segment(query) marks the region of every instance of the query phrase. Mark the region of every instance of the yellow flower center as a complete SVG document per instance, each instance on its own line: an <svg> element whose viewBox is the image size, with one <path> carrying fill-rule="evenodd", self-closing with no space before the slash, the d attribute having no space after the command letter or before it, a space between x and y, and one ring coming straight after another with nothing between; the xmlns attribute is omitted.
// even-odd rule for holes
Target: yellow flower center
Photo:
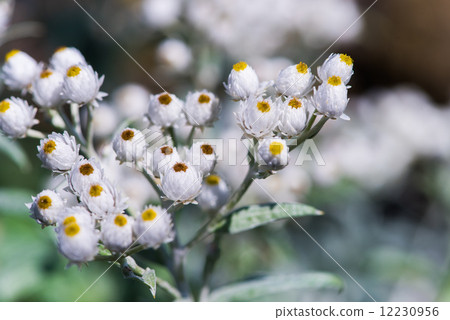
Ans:
<svg viewBox="0 0 450 320"><path fill-rule="evenodd" d="M79 171L82 175L87 176L93 173L94 171L94 169L91 164L87 163L85 164L84 164L79 167Z"/></svg>
<svg viewBox="0 0 450 320"><path fill-rule="evenodd" d="M307 73L308 69L308 67L305 63L301 62L299 62L296 66L297 71L302 74L303 74Z"/></svg>
<svg viewBox="0 0 450 320"><path fill-rule="evenodd" d="M157 214L155 210L150 208L143 212L141 216L143 221L150 221L154 220L157 216Z"/></svg>
<svg viewBox="0 0 450 320"><path fill-rule="evenodd" d="M341 85L342 82L341 77L337 76L333 76L328 79L328 84L329 84L333 86L337 86Z"/></svg>
<svg viewBox="0 0 450 320"><path fill-rule="evenodd" d="M50 70L46 69L48 70L43 71L40 75L41 80L42 79L47 78L53 74Z"/></svg>
<svg viewBox="0 0 450 320"><path fill-rule="evenodd" d="M64 231L67 236L72 237L79 233L80 229L79 225L75 222L71 223L65 227Z"/></svg>
<svg viewBox="0 0 450 320"><path fill-rule="evenodd" d="M201 94L198 99L198 102L203 104L204 103L209 103L211 99L210 98L209 96L205 94Z"/></svg>
<svg viewBox="0 0 450 320"><path fill-rule="evenodd" d="M175 172L181 172L179 171L187 172L185 171L189 168L188 167L186 164L182 163L176 163L173 167L173 168Z"/></svg>
<svg viewBox="0 0 450 320"><path fill-rule="evenodd" d="M258 102L257 105L258 110L262 112L263 113L269 112L271 108L269 103L265 101L260 101L262 102Z"/></svg>
<svg viewBox="0 0 450 320"><path fill-rule="evenodd" d="M61 47L59 47L56 51L55 49L55 53L64 51L67 47L63 46Z"/></svg>
<svg viewBox="0 0 450 320"><path fill-rule="evenodd" d="M348 55L344 54L340 54L340 60L350 66L353 64L353 59Z"/></svg>
<svg viewBox="0 0 450 320"><path fill-rule="evenodd" d="M41 209L47 209L52 205L52 201L50 197L46 196L41 196L38 201L38 207Z"/></svg>
<svg viewBox="0 0 450 320"><path fill-rule="evenodd" d="M301 108L302 106L302 105L301 101L300 101L294 97L294 98L291 99L288 104L291 108L296 109Z"/></svg>
<svg viewBox="0 0 450 320"><path fill-rule="evenodd" d="M283 144L280 142L275 141L270 143L269 148L270 153L275 156L281 154L284 148Z"/></svg>
<svg viewBox="0 0 450 320"><path fill-rule="evenodd" d="M209 176L205 178L205 182L209 185L218 185L221 179L220 178L218 175L209 175Z"/></svg>
<svg viewBox="0 0 450 320"><path fill-rule="evenodd" d="M43 148L45 154L50 154L56 149L56 145L55 141L51 140L50 140L46 142Z"/></svg>
<svg viewBox="0 0 450 320"><path fill-rule="evenodd" d="M76 223L76 218L73 216L69 216L65 218L63 222L63 225L66 226L72 223Z"/></svg>
<svg viewBox="0 0 450 320"><path fill-rule="evenodd" d="M124 130L121 135L122 139L126 141L133 139L134 135L134 131L129 129L125 130Z"/></svg>
<svg viewBox="0 0 450 320"><path fill-rule="evenodd" d="M21 51L19 50L14 50L16 49L9 51L5 56L5 61L7 61L15 55L19 53Z"/></svg>
<svg viewBox="0 0 450 320"><path fill-rule="evenodd" d="M70 77L74 77L78 75L81 71L81 68L77 66L74 66L70 67L67 71L67 76Z"/></svg>
<svg viewBox="0 0 450 320"><path fill-rule="evenodd" d="M211 145L207 144L205 144L201 146L201 149L203 153L209 155L213 154L214 150Z"/></svg>
<svg viewBox="0 0 450 320"><path fill-rule="evenodd" d="M238 72L241 71L245 70L247 66L247 63L242 61L240 62L239 62L233 65L233 69Z"/></svg>
<svg viewBox="0 0 450 320"><path fill-rule="evenodd" d="M173 153L173 148L172 148L168 146L165 146L160 148L162 154L169 155Z"/></svg>
<svg viewBox="0 0 450 320"><path fill-rule="evenodd" d="M127 219L124 215L120 214L119 215L118 214L114 220L114 222L117 226L122 227L126 225L127 223Z"/></svg>
<svg viewBox="0 0 450 320"><path fill-rule="evenodd" d="M163 94L159 96L158 99L160 103L160 104L165 105L169 105L171 103L172 99L169 94Z"/></svg>
<svg viewBox="0 0 450 320"><path fill-rule="evenodd" d="M96 197L100 196L102 191L103 191L103 188L99 185L95 185L91 186L89 193L91 197Z"/></svg>
<svg viewBox="0 0 450 320"><path fill-rule="evenodd" d="M0 112L3 113L7 111L10 107L10 103L8 101L4 100L0 102Z"/></svg>

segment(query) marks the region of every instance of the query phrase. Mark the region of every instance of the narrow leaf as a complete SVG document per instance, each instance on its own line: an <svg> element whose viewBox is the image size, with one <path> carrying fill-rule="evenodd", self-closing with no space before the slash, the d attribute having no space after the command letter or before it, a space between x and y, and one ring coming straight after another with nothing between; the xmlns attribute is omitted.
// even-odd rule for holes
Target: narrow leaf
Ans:
<svg viewBox="0 0 450 320"><path fill-rule="evenodd" d="M0 153L2 153L9 157L22 171L26 171L30 169L31 165L29 160L25 152L18 142L10 139L0 134Z"/></svg>
<svg viewBox="0 0 450 320"><path fill-rule="evenodd" d="M153 296L154 299L156 295L156 274L154 270L147 267L142 276L142 281L147 285L148 285Z"/></svg>

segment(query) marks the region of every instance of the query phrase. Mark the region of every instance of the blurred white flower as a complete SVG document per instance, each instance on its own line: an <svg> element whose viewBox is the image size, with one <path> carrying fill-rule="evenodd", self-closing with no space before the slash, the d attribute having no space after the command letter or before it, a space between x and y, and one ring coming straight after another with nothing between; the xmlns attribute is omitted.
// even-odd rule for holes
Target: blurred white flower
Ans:
<svg viewBox="0 0 450 320"><path fill-rule="evenodd" d="M187 122L193 126L211 126L213 122L217 120L221 107L219 103L219 99L211 92L204 90L201 91L189 92L186 98L185 106L184 111L185 109L186 118Z"/></svg>
<svg viewBox="0 0 450 320"><path fill-rule="evenodd" d="M276 88L279 94L289 96L301 97L310 91L315 80L315 76L311 73L311 69L303 62L300 62L296 65L292 65L280 71L280 72L275 83Z"/></svg>
<svg viewBox="0 0 450 320"><path fill-rule="evenodd" d="M49 69L46 69L40 73L40 76L35 78L32 83L31 90L33 96L33 100L42 108L54 108L60 106L64 102L63 98L61 94L64 81L64 76L60 72Z"/></svg>
<svg viewBox="0 0 450 320"><path fill-rule="evenodd" d="M129 248L133 241L133 228L134 220L132 217L119 213L121 214L112 215L108 217L102 222L101 227L101 239L106 248L114 252L122 252Z"/></svg>
<svg viewBox="0 0 450 320"><path fill-rule="evenodd" d="M39 122L35 118L37 109L30 106L28 104L26 101L19 98L11 97L0 102L0 130L10 137L15 138L21 138L26 136L27 130Z"/></svg>
<svg viewBox="0 0 450 320"><path fill-rule="evenodd" d="M184 103L173 94L161 93L157 95L151 95L150 98L147 115L152 124L162 128L166 128L172 126L176 126L183 114L182 112Z"/></svg>
<svg viewBox="0 0 450 320"><path fill-rule="evenodd" d="M189 163L193 166L197 168L201 175L205 176L213 171L217 161L217 156L213 146L205 142L196 141L187 151L186 154L186 158Z"/></svg>
<svg viewBox="0 0 450 320"><path fill-rule="evenodd" d="M40 146L38 146L38 153L37 155L42 162L42 166L56 172L65 172L70 170L78 158L79 150L79 145L77 145L74 137L69 135L65 130L63 134L55 133L50 134L48 138L40 140Z"/></svg>
<svg viewBox="0 0 450 320"><path fill-rule="evenodd" d="M312 100L317 111L322 114L328 117L335 119L340 117L344 119L350 119L343 113L346 108L348 103L347 92L347 88L342 80L339 76L332 76L325 82L321 84L318 88L314 88L314 95Z"/></svg>
<svg viewBox="0 0 450 320"><path fill-rule="evenodd" d="M164 28L169 26L173 24L177 21L182 9L182 0L142 0L142 13L146 23L150 26L154 28Z"/></svg>
<svg viewBox="0 0 450 320"><path fill-rule="evenodd" d="M258 141L257 150L256 160L262 169L269 170L280 170L284 168L288 163L289 159L289 149L287 145L286 146L286 141L280 138L267 138Z"/></svg>
<svg viewBox="0 0 450 320"><path fill-rule="evenodd" d="M54 53L50 59L49 63L51 68L63 74L65 74L69 68L75 65L87 65L86 61L84 57L79 50L73 47L59 47Z"/></svg>
<svg viewBox="0 0 450 320"><path fill-rule="evenodd" d="M11 0L2 0L4 1L0 1L0 39L3 35L3 34L6 30L10 22L13 10L14 4L15 3Z"/></svg>
<svg viewBox="0 0 450 320"><path fill-rule="evenodd" d="M65 205L65 203L59 194L51 190L44 190L35 196L37 197L32 197L33 201L34 202L26 204L29 209L31 214L30 217L32 218L43 227L56 224L58 214L61 212Z"/></svg>
<svg viewBox="0 0 450 320"><path fill-rule="evenodd" d="M94 133L95 137L106 138L113 134L118 128L120 119L116 109L112 106L105 102L101 102L98 107L93 110L93 123Z"/></svg>
<svg viewBox="0 0 450 320"><path fill-rule="evenodd" d="M322 82L326 82L330 77L335 76L339 76L346 85L349 82L353 73L353 59L349 56L345 54L340 54L332 53L325 61L322 65L317 68L318 75Z"/></svg>
<svg viewBox="0 0 450 320"><path fill-rule="evenodd" d="M130 83L120 87L114 91L113 96L113 105L116 106L121 113L125 118L141 118L147 111L149 103L149 97L150 93L143 86L136 84Z"/></svg>
<svg viewBox="0 0 450 320"><path fill-rule="evenodd" d="M192 61L192 53L190 48L183 42L179 40L175 39L169 39L162 42L158 47L156 53L159 61L170 69L177 72L181 72L186 70L190 65Z"/></svg>
<svg viewBox="0 0 450 320"><path fill-rule="evenodd" d="M161 178L161 188L166 197L174 202L189 203L193 202L200 192L202 183L202 179L201 175L195 167L188 163L178 162L171 167L167 168Z"/></svg>
<svg viewBox="0 0 450 320"><path fill-rule="evenodd" d="M112 144L113 149L116 154L116 159L121 162L137 162L143 159L145 151L146 144L144 135L138 130L133 128L126 128L121 132L114 137Z"/></svg>
<svg viewBox="0 0 450 320"><path fill-rule="evenodd" d="M199 205L203 211L208 212L214 212L218 210L228 201L231 191L227 184L220 176L215 174L211 174L204 179L201 192L196 199Z"/></svg>
<svg viewBox="0 0 450 320"><path fill-rule="evenodd" d="M29 88L33 80L38 76L42 69L42 65L37 63L33 58L26 53L22 51L18 50L11 50L6 54L5 58L5 62L2 67L0 76L3 81L8 89L13 90L25 90Z"/></svg>
<svg viewBox="0 0 450 320"><path fill-rule="evenodd" d="M245 100L253 96L257 95L259 86L259 82L258 77L255 72L253 68L246 63L241 61L233 65L233 67L228 77L228 83L224 83L226 93L236 100Z"/></svg>
<svg viewBox="0 0 450 320"><path fill-rule="evenodd" d="M297 136L303 131L306 126L308 115L308 105L311 103L306 99L298 99L295 97L288 97L281 105L281 115L280 122L278 128L282 135L289 137Z"/></svg>
<svg viewBox="0 0 450 320"><path fill-rule="evenodd" d="M175 234L170 213L158 206L147 206L136 218L133 228L134 234L138 243L145 245L146 247L157 248L163 243L167 243L173 241Z"/></svg>

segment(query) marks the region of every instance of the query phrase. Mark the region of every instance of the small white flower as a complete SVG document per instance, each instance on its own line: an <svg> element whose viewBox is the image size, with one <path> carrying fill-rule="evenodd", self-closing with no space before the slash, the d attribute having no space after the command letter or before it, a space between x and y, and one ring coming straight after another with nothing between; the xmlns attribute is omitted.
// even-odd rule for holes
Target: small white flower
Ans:
<svg viewBox="0 0 450 320"><path fill-rule="evenodd" d="M268 138L259 141L257 148L257 155L256 159L258 163L263 169L272 170L279 170L283 168L288 164L289 158L289 149L286 144L285 140L278 138Z"/></svg>
<svg viewBox="0 0 450 320"><path fill-rule="evenodd" d="M344 119L350 119L345 115L343 113L346 108L348 103L347 92L347 88L339 76L331 76L328 80L320 85L318 89L314 88L313 103L318 112L328 117L332 118L336 118L340 117Z"/></svg>
<svg viewBox="0 0 450 320"><path fill-rule="evenodd" d="M190 48L183 42L179 40L175 39L169 39L162 42L158 47L156 52L158 60L170 69L176 72L182 72L188 68L192 61L192 52Z"/></svg>
<svg viewBox="0 0 450 320"><path fill-rule="evenodd" d="M307 100L294 97L289 97L283 102L282 107L280 122L278 126L279 131L285 136L290 137L297 136L303 131L306 126L308 115L308 110L310 102Z"/></svg>
<svg viewBox="0 0 450 320"><path fill-rule="evenodd" d="M173 166L176 162L180 162L181 160L176 148L168 145L164 145L154 150L152 158L152 172L155 177L159 178L164 171L168 168Z"/></svg>
<svg viewBox="0 0 450 320"><path fill-rule="evenodd" d="M64 208L65 204L63 200L60 195L55 192L51 190L44 190L35 196L37 197L32 197L33 201L34 202L26 204L29 209L31 214L30 217L32 218L43 227L56 224L58 215Z"/></svg>
<svg viewBox="0 0 450 320"><path fill-rule="evenodd" d="M80 225L85 225L91 227L95 227L95 221L88 210L82 206L74 206L72 207L66 207L58 214L57 219L57 226L56 231L59 232L59 229L63 228L67 225L71 223L75 222Z"/></svg>
<svg viewBox="0 0 450 320"><path fill-rule="evenodd" d="M143 157L146 150L145 148L146 144L144 135L140 131L136 129L130 128L126 128L119 134L114 137L112 145L114 150L116 154L116 159L121 162L136 162L142 160Z"/></svg>
<svg viewBox="0 0 450 320"><path fill-rule="evenodd" d="M340 54L332 53L325 61L322 66L317 68L319 78L325 83L329 78L333 76L340 76L345 85L350 81L351 77L353 74L353 59L349 56L345 54Z"/></svg>
<svg viewBox="0 0 450 320"><path fill-rule="evenodd" d="M35 118L37 109L30 106L28 104L26 101L19 98L11 97L0 102L0 129L8 136L14 138L18 138L25 137L28 129L39 122Z"/></svg>
<svg viewBox="0 0 450 320"><path fill-rule="evenodd" d="M1 70L1 77L8 89L13 90L21 90L28 89L35 77L37 77L42 69L42 65L37 63L33 58L26 53L18 50L12 50L6 54L5 58L5 62Z"/></svg>
<svg viewBox="0 0 450 320"><path fill-rule="evenodd" d="M218 119L218 115L221 109L218 98L212 93L208 91L204 90L191 93L191 92L186 96L185 110L187 122L193 126L211 126L213 122Z"/></svg>
<svg viewBox="0 0 450 320"><path fill-rule="evenodd" d="M186 158L191 165L197 168L201 175L205 176L213 171L217 161L217 156L214 149L210 144L203 142L195 142L187 152L186 154Z"/></svg>
<svg viewBox="0 0 450 320"><path fill-rule="evenodd" d="M149 100L149 93L147 89L142 86L137 84L129 83L115 90L113 94L113 105L117 107L125 118L141 118L147 112Z"/></svg>
<svg viewBox="0 0 450 320"><path fill-rule="evenodd" d="M156 28L164 28L169 26L177 21L180 14L182 10L182 0L145 0L141 2L142 4L141 11L145 20L151 27Z"/></svg>
<svg viewBox="0 0 450 320"><path fill-rule="evenodd" d="M290 96L300 97L304 95L310 91L315 80L315 78L310 69L305 63L301 62L296 65L292 65L282 70L279 74L275 84L278 93L283 95Z"/></svg>
<svg viewBox="0 0 450 320"><path fill-rule="evenodd" d="M161 177L161 188L167 198L176 202L187 203L193 202L200 192L201 189L202 179L200 174L196 168L188 163L178 162L171 167L167 169Z"/></svg>
<svg viewBox="0 0 450 320"><path fill-rule="evenodd" d="M80 195L83 190L89 187L93 183L99 181L103 179L103 171L99 163L94 159L87 160L81 157L80 158L71 170L68 179L70 187L75 194Z"/></svg>
<svg viewBox="0 0 450 320"><path fill-rule="evenodd" d="M73 47L59 47L54 53L50 59L50 64L51 68L63 74L66 73L67 69L75 65L87 65L86 61L84 57L79 50Z"/></svg>
<svg viewBox="0 0 450 320"><path fill-rule="evenodd" d="M151 95L150 98L147 116L153 125L158 126L158 127L165 128L176 125L179 121L182 116L183 102L174 95L166 93L161 93L157 95Z"/></svg>
<svg viewBox="0 0 450 320"><path fill-rule="evenodd" d="M278 103L273 102L271 98L264 99L260 97L258 98L253 97L249 99L241 102L240 109L235 115L238 124L244 132L246 136L258 138L268 136L273 134L273 132L278 124L280 115L280 108Z"/></svg>
<svg viewBox="0 0 450 320"><path fill-rule="evenodd" d="M112 251L117 252L122 252L129 248L133 241L133 226L134 220L132 217L122 214L118 214L116 215L112 215L108 217L102 222L101 227L101 239L106 248Z"/></svg>
<svg viewBox="0 0 450 320"><path fill-rule="evenodd" d="M61 95L63 85L64 81L64 76L59 72L50 69L46 69L41 73L39 77L36 77L32 83L31 92L32 90L33 99L40 107L45 108L52 108L57 107L63 103L64 101Z"/></svg>
<svg viewBox="0 0 450 320"><path fill-rule="evenodd" d="M99 91L104 80L104 76L99 78L97 73L93 69L91 65L79 64L78 65L74 65L68 68L65 72L63 87L62 91L64 99L68 100L68 101L82 105L90 103L95 106L99 106L97 101L101 101L107 94L103 92Z"/></svg>
<svg viewBox="0 0 450 320"><path fill-rule="evenodd" d="M228 200L230 195L230 189L226 182L219 176L215 174L211 174L204 179L201 192L196 199L201 209L207 212L215 212L219 210Z"/></svg>
<svg viewBox="0 0 450 320"><path fill-rule="evenodd" d="M157 248L163 243L167 243L173 241L175 233L174 233L171 215L158 206L147 206L139 216L137 217L133 226L133 231L138 243L145 245L146 247Z"/></svg>
<svg viewBox="0 0 450 320"><path fill-rule="evenodd" d="M74 137L69 135L66 131L63 134L55 133L50 134L47 139L42 139L38 148L38 156L42 162L44 167L56 172L65 172L71 169L75 162L77 161L79 153L79 145L77 145Z"/></svg>
<svg viewBox="0 0 450 320"><path fill-rule="evenodd" d="M229 75L227 84L224 83L226 93L234 99L239 100L245 100L252 96L257 95L259 87L259 82L258 77L256 73L253 68L246 63L241 61L233 65L233 67Z"/></svg>

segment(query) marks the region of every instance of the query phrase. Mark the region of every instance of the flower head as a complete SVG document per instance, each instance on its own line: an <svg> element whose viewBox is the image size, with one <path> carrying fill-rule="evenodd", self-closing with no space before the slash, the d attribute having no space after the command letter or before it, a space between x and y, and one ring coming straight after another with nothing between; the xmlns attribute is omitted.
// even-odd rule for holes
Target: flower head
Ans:
<svg viewBox="0 0 450 320"><path fill-rule="evenodd" d="M28 129L29 129L34 125L38 123L38 120L35 119L37 109L30 106L28 104L26 101L19 98L11 97L0 102L0 129L8 136L14 138L18 138L25 137Z"/></svg>
<svg viewBox="0 0 450 320"><path fill-rule="evenodd" d="M261 168L269 170L279 170L283 168L288 164L289 158L289 149L286 144L286 141L280 138L268 138L259 141L257 148L257 155L256 159Z"/></svg>
<svg viewBox="0 0 450 320"><path fill-rule="evenodd" d="M68 179L69 185L71 189L75 194L80 195L82 191L87 188L93 183L97 181L101 181L104 177L103 171L100 164L94 159L90 159L88 160L80 157L71 170L69 174Z"/></svg>
<svg viewBox="0 0 450 320"><path fill-rule="evenodd" d="M171 242L174 238L174 233L173 226L170 214L165 211L159 206L147 206L136 218L133 228L134 234L138 243L145 245L146 247L157 248L163 243Z"/></svg>
<svg viewBox="0 0 450 320"><path fill-rule="evenodd" d="M290 96L301 97L310 91L314 82L315 78L310 69L305 63L301 62L296 65L292 65L282 70L281 70L275 83L275 86L279 94Z"/></svg>
<svg viewBox="0 0 450 320"><path fill-rule="evenodd" d="M79 155L79 145L77 145L74 137L69 135L66 131L62 134L56 133L49 134L48 138L40 140L40 146L38 146L38 156L42 162L44 167L56 172L65 172L69 171L77 160Z"/></svg>
<svg viewBox="0 0 450 320"><path fill-rule="evenodd" d="M162 128L166 128L172 126L176 126L178 122L182 119L183 102L174 95L164 92L156 95L151 95L150 98L147 116L152 124Z"/></svg>
<svg viewBox="0 0 450 320"><path fill-rule="evenodd" d="M50 69L46 69L40 73L40 75L33 80L31 90L33 96L33 100L42 108L52 108L57 107L64 102L61 94L64 80L64 76L60 72Z"/></svg>
<svg viewBox="0 0 450 320"><path fill-rule="evenodd" d="M197 168L201 175L205 176L213 171L217 161L217 156L213 146L205 142L195 142L187 152L186 158L190 164Z"/></svg>
<svg viewBox="0 0 450 320"><path fill-rule="evenodd" d="M153 151L152 164L152 172L155 177L159 178L164 171L168 168L172 167L176 162L180 162L181 160L176 148L169 145L164 145L159 147Z"/></svg>
<svg viewBox="0 0 450 320"><path fill-rule="evenodd" d="M189 163L183 162L177 162L167 169L161 177L161 188L167 198L176 202L187 203L195 202L194 201L200 191L202 182L201 175L196 168Z"/></svg>
<svg viewBox="0 0 450 320"><path fill-rule="evenodd" d="M278 126L278 129L284 136L291 137L299 135L304 129L306 127L306 123L308 116L309 111L310 103L307 99L298 98L294 97L288 97L281 106L282 109L281 114L280 122Z"/></svg>
<svg viewBox="0 0 450 320"><path fill-rule="evenodd" d="M44 190L35 196L37 197L32 197L33 201L32 203L28 203L27 206L30 210L31 215L29 216L32 218L39 224L43 227L56 224L58 215L63 209L65 205L63 200L60 195L55 192L51 190Z"/></svg>
<svg viewBox="0 0 450 320"><path fill-rule="evenodd" d="M86 61L84 57L79 50L73 47L59 47L54 53L50 59L50 64L51 68L63 74L72 66L77 65L87 65Z"/></svg>
<svg viewBox="0 0 450 320"><path fill-rule="evenodd" d="M136 129L131 128L127 128L114 137L113 142L113 149L116 154L116 159L121 162L136 162L142 159L145 152L145 148L146 144L144 135L140 131Z"/></svg>
<svg viewBox="0 0 450 320"><path fill-rule="evenodd" d="M204 211L209 212L215 212L219 210L228 200L230 195L230 189L226 182L217 174L212 174L204 178L201 192L196 199L199 205Z"/></svg>
<svg viewBox="0 0 450 320"><path fill-rule="evenodd" d="M119 213L120 214L110 215L104 220L101 225L101 239L106 248L112 251L117 252L123 252L132 244L133 240L133 232L132 232L134 220L133 218L125 214Z"/></svg>
<svg viewBox="0 0 450 320"><path fill-rule="evenodd" d="M208 91L204 90L203 91L199 91L188 94L186 98L185 108L186 118L188 123L194 126L211 126L213 122L218 119L218 115L221 109L219 103L219 99L212 93Z"/></svg>
<svg viewBox="0 0 450 320"><path fill-rule="evenodd" d="M39 74L42 68L42 65L37 63L33 58L26 53L19 50L11 50L6 54L5 58L5 62L1 70L1 77L8 89L13 90L24 90L28 88L32 82Z"/></svg>
<svg viewBox="0 0 450 320"><path fill-rule="evenodd" d="M226 93L236 100L245 100L252 96L254 96L257 94L259 87L259 80L257 75L253 68L246 63L241 61L233 65L233 67L228 77L228 83L224 84L226 91Z"/></svg>
<svg viewBox="0 0 450 320"><path fill-rule="evenodd" d="M349 118L343 114L346 108L348 103L347 92L347 88L342 80L339 76L330 76L327 81L322 83L318 88L319 89L314 88L313 103L318 112L328 117L332 118L336 118L341 117L345 119Z"/></svg>
<svg viewBox="0 0 450 320"><path fill-rule="evenodd" d="M349 56L345 54L340 54L332 53L325 61L322 66L317 68L319 78L325 83L330 77L335 76L339 76L346 85L349 82L353 73L353 59Z"/></svg>

